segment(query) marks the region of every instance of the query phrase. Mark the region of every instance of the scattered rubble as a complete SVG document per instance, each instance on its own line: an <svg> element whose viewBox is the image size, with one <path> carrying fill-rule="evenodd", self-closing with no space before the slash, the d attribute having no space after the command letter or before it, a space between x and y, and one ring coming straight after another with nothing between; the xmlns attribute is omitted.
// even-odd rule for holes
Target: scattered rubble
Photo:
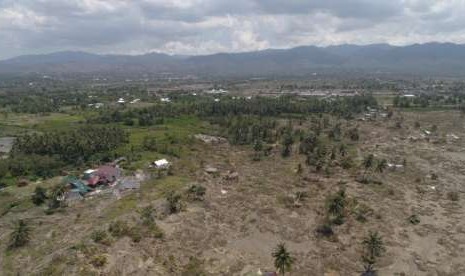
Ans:
<svg viewBox="0 0 465 276"><path fill-rule="evenodd" d="M218 173L219 170L218 169L213 167L207 166L204 170L206 173L210 174L214 174Z"/></svg>
<svg viewBox="0 0 465 276"><path fill-rule="evenodd" d="M213 136L201 134L197 134L193 136L195 137L195 138L204 142L204 143L213 144L220 144L228 142L226 138Z"/></svg>

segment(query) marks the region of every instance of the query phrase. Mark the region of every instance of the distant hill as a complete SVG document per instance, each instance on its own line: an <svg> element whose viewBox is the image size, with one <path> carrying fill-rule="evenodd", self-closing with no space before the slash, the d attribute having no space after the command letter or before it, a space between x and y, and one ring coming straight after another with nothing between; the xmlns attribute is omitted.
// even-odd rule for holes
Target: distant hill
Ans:
<svg viewBox="0 0 465 276"><path fill-rule="evenodd" d="M198 56L174 56L156 53L135 56L125 55L100 55L81 52L58 52L49 54L21 56L6 60L0 61L0 73L132 73L158 73L191 74L203 76L266 76L270 75L283 76L300 76L320 71L329 72L371 72L405 74L421 74L446 76L465 76L465 45L446 43L426 43L399 47L386 44L375 44L362 46L349 44L325 47L305 46L288 49L271 49L260 51L237 53L226 53Z"/></svg>

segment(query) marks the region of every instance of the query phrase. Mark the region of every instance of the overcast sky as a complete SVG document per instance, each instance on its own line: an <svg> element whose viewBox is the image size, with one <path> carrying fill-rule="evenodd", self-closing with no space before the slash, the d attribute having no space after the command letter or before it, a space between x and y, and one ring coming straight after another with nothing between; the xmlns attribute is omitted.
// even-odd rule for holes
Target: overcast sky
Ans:
<svg viewBox="0 0 465 276"><path fill-rule="evenodd" d="M0 59L26 54L32 54L66 50L80 50L98 53L113 53L136 54L154 51L176 54L206 54L220 52L232 52L256 50L268 48L286 48L301 45L314 45L388 43L398 45L435 41L465 43L465 0L191 0L0 0Z"/></svg>

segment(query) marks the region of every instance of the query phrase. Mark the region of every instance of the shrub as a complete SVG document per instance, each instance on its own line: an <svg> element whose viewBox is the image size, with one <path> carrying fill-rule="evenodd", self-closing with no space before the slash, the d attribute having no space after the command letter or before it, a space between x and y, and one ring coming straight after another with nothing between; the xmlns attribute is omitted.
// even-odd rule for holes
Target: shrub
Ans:
<svg viewBox="0 0 465 276"><path fill-rule="evenodd" d="M449 200L454 201L459 201L459 193L455 191L452 191L448 193L447 196Z"/></svg>
<svg viewBox="0 0 465 276"><path fill-rule="evenodd" d="M420 223L420 221L419 217L415 214L414 214L412 215L411 215L408 219L411 224L415 225Z"/></svg>
<svg viewBox="0 0 465 276"><path fill-rule="evenodd" d="M105 266L105 265L107 262L107 257L104 255L96 255L90 261L93 266L99 268Z"/></svg>
<svg viewBox="0 0 465 276"><path fill-rule="evenodd" d="M200 260L195 257L190 257L189 259L189 263L185 266L182 273L181 272L181 276L188 276L195 275L202 276L206 275L206 274L203 268L203 261Z"/></svg>
<svg viewBox="0 0 465 276"><path fill-rule="evenodd" d="M330 221L335 225L340 225L344 224L345 220L344 216L343 215L339 215L335 217Z"/></svg>
<svg viewBox="0 0 465 276"><path fill-rule="evenodd" d="M35 189L34 193L31 198L32 202L36 205L38 206L44 203L48 198L46 194L46 189L40 186L37 186Z"/></svg>
<svg viewBox="0 0 465 276"><path fill-rule="evenodd" d="M328 198L327 209L328 215L334 217L333 222L334 223L338 225L342 224L344 221L344 214L347 201L346 199L346 195L344 190L340 190L335 194L331 196Z"/></svg>
<svg viewBox="0 0 465 276"><path fill-rule="evenodd" d="M142 232L142 229L139 227L132 227L127 234L129 234L128 235L134 243L137 243L141 241L143 236L141 232Z"/></svg>
<svg viewBox="0 0 465 276"><path fill-rule="evenodd" d="M10 243L8 247L10 249L18 248L23 246L27 244L30 240L30 234L31 230L27 223L23 220L20 219L15 223L13 231L10 236Z"/></svg>
<svg viewBox="0 0 465 276"><path fill-rule="evenodd" d="M96 230L91 233L91 238L95 243L99 243L105 245L111 245L111 240L106 231L102 230Z"/></svg>
<svg viewBox="0 0 465 276"><path fill-rule="evenodd" d="M120 237L124 236L128 234L130 230L130 228L127 223L123 221L118 220L111 223L110 224L108 230L114 238L115 237Z"/></svg>
<svg viewBox="0 0 465 276"><path fill-rule="evenodd" d="M316 228L316 233L320 235L325 237L329 237L335 234L330 224L328 223L326 223L321 225Z"/></svg>
<svg viewBox="0 0 465 276"><path fill-rule="evenodd" d="M381 257L385 250L384 242L382 238L378 232L369 232L368 236L363 239L362 243L364 251L362 255L362 260L364 263L365 273L364 271L363 275L376 275L376 271L374 270L374 266L380 256Z"/></svg>
<svg viewBox="0 0 465 276"><path fill-rule="evenodd" d="M182 208L181 201L181 196L178 194L172 191L170 192L169 192L166 198L166 199L168 203L168 209L170 214L173 214L181 211L181 206Z"/></svg>
<svg viewBox="0 0 465 276"><path fill-rule="evenodd" d="M142 223L147 226L152 225L155 223L155 219L154 214L155 211L152 205L149 205L140 210L139 212L141 216Z"/></svg>
<svg viewBox="0 0 465 276"><path fill-rule="evenodd" d="M203 201L206 192L206 188L200 185L192 185L188 190L188 196L193 200L199 201Z"/></svg>
<svg viewBox="0 0 465 276"><path fill-rule="evenodd" d="M341 162L341 166L342 168L347 170L348 169L352 168L354 164L353 165L353 161L351 157L347 156L343 157L345 158L342 158Z"/></svg>
<svg viewBox="0 0 465 276"><path fill-rule="evenodd" d="M158 239L162 239L164 237L164 233L162 229L160 228L155 224L155 225L150 226L149 230L150 230L152 237Z"/></svg>
<svg viewBox="0 0 465 276"><path fill-rule="evenodd" d="M65 205L64 197L65 195L66 189L65 185L59 184L57 184L52 188L51 193L49 197L49 201L48 205L49 209L55 209L66 206Z"/></svg>

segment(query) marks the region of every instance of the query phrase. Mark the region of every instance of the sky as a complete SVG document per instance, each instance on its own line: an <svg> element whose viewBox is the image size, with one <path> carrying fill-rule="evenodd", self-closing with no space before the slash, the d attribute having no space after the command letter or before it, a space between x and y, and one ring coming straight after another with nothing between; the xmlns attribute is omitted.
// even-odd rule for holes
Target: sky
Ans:
<svg viewBox="0 0 465 276"><path fill-rule="evenodd" d="M349 43L358 44L386 43L397 45L431 42L446 42L465 43L465 0L190 0L0 0L0 59L21 55L47 53L57 51L82 51L111 54L140 54L150 52L162 52L170 54L199 55L221 52L238 52L277 48L288 48L303 45L323 46Z"/></svg>

